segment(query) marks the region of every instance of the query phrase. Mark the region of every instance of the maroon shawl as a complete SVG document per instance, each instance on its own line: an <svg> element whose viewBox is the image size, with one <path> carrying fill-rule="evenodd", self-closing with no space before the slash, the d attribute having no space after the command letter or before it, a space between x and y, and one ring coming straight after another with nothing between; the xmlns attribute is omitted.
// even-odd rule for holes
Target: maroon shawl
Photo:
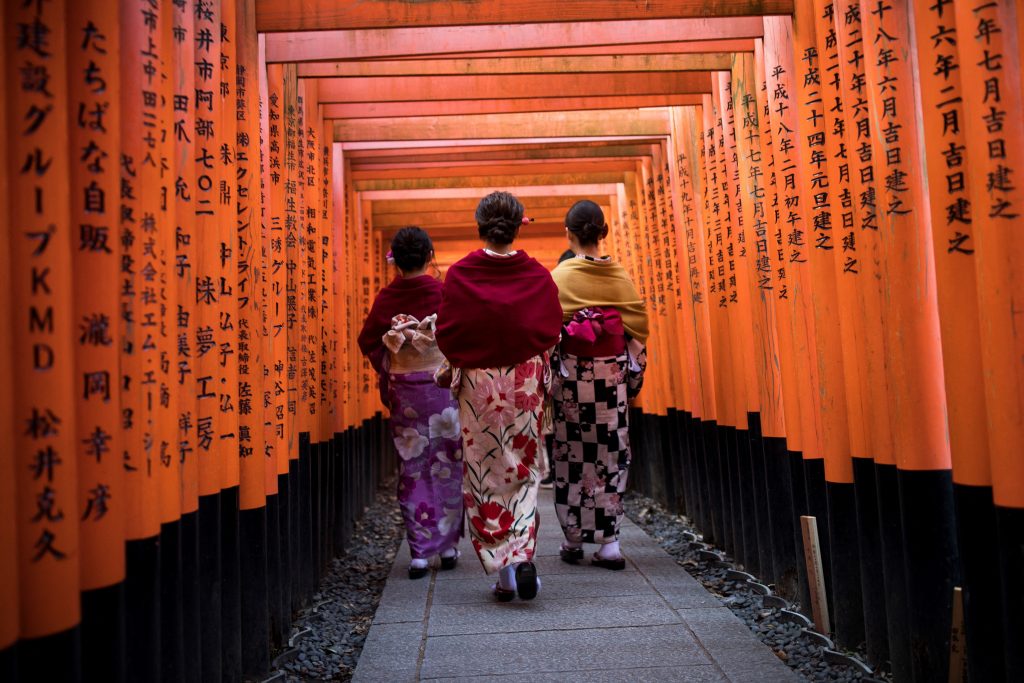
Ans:
<svg viewBox="0 0 1024 683"><path fill-rule="evenodd" d="M367 356L376 371L381 372L381 364L386 350L381 339L391 328L392 317L399 314L407 314L421 320L425 317L438 312L441 301L442 283L430 275L423 275L412 278L397 277L379 292L375 300L358 338L358 344L363 354Z"/></svg>
<svg viewBox="0 0 1024 683"><path fill-rule="evenodd" d="M562 321L562 313L557 289L548 270L523 250L508 258L491 257L480 250L471 253L449 268L444 285L436 332L437 342L442 352L455 368L490 368L515 365L551 348L558 342Z"/></svg>

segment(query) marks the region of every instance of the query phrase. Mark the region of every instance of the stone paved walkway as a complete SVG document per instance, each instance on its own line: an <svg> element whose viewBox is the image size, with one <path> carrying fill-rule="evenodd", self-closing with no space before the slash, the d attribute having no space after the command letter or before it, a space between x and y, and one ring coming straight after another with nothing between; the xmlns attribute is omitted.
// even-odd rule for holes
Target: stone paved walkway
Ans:
<svg viewBox="0 0 1024 683"><path fill-rule="evenodd" d="M726 608L627 518L622 529L623 549L629 564L621 573L593 567L585 561L576 567L559 561L558 551L562 536L555 517L551 491L541 491L537 564L543 585L539 597L531 602L496 603L489 588L494 581L485 576L467 539L463 539L461 563L455 571L435 572L415 582L407 579L408 547L402 543L358 664L354 681L425 681L516 680L601 683L606 681L791 682L800 680Z"/></svg>

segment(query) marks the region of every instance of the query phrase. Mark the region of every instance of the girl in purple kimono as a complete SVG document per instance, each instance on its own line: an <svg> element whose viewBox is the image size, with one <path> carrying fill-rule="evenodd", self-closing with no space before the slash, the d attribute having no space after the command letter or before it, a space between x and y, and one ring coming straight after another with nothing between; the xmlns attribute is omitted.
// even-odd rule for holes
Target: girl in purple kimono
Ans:
<svg viewBox="0 0 1024 683"><path fill-rule="evenodd" d="M409 579L421 578L427 574L429 557L440 554L442 570L455 568L458 556L457 546L462 534L463 503L462 484L463 469L458 405L448 390L435 386L434 373L444 360L434 339L436 315L441 299L441 282L425 272L433 252L430 237L419 227L407 227L399 231L392 240L391 253L399 275L378 294L358 338L359 346L380 376L382 399L390 411L390 427L400 460L398 498L406 528L411 557Z"/></svg>

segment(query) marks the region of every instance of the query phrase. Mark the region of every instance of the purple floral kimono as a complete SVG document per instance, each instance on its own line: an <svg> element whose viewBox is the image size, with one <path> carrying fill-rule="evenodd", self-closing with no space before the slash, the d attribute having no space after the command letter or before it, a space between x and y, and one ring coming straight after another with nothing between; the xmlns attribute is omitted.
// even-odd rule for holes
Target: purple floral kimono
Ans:
<svg viewBox="0 0 1024 683"><path fill-rule="evenodd" d="M390 424L400 463L398 497L413 558L427 558L457 545L463 533L462 454L458 405L448 390L435 385L434 372L442 360L433 338L434 315L421 322L410 316L394 316L392 329L382 338L390 353L384 371L387 381L385 392L391 413Z"/></svg>

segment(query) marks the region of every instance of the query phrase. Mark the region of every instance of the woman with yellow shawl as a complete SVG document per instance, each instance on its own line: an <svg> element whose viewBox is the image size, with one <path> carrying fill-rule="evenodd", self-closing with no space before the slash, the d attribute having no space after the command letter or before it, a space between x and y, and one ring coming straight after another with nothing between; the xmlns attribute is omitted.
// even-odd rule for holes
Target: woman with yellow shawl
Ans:
<svg viewBox="0 0 1024 683"><path fill-rule="evenodd" d="M608 228L599 205L584 199L573 205L566 217L567 238L575 257L560 263L552 273L563 312L563 336L555 357L554 418L554 463L556 513L566 538L559 553L562 560L573 564L583 559L583 543L595 543L600 546L590 563L609 569L625 568L618 540L623 509L621 497L625 490L630 459L629 434L629 402L640 390L646 365L645 341L648 335L648 319L643 302L623 266L600 254L599 242L607 236Z"/></svg>

